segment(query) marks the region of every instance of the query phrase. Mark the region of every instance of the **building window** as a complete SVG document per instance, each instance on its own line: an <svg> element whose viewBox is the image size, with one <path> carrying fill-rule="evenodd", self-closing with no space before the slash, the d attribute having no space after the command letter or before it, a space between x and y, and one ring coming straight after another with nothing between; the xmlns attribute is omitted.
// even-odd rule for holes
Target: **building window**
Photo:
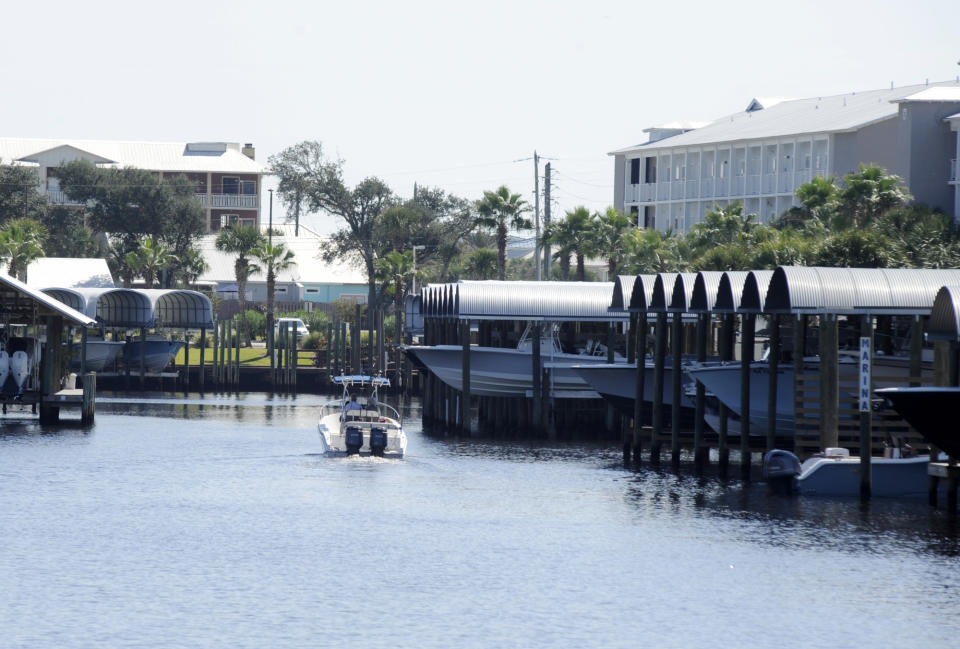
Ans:
<svg viewBox="0 0 960 649"><path fill-rule="evenodd" d="M220 222L221 228L239 224L241 227L254 226L255 222L255 219L251 217L242 217L237 214L220 214Z"/></svg>
<svg viewBox="0 0 960 649"><path fill-rule="evenodd" d="M630 183L635 185L640 183L640 158L635 158L630 160Z"/></svg>
<svg viewBox="0 0 960 649"><path fill-rule="evenodd" d="M233 177L224 177L222 180L222 194L240 194L239 178Z"/></svg>
<svg viewBox="0 0 960 649"><path fill-rule="evenodd" d="M309 288L304 291L308 294L315 294L319 293L319 289L313 288Z"/></svg>
<svg viewBox="0 0 960 649"><path fill-rule="evenodd" d="M283 286L276 286L275 288L275 292L279 294L282 293L287 293L287 287Z"/></svg>
<svg viewBox="0 0 960 649"><path fill-rule="evenodd" d="M655 229L655 206L646 205L648 206L644 206L644 218L643 227L650 229Z"/></svg>
<svg viewBox="0 0 960 649"><path fill-rule="evenodd" d="M256 195L256 185L255 181L246 180L242 180L240 183L240 193L244 195Z"/></svg>
<svg viewBox="0 0 960 649"><path fill-rule="evenodd" d="M656 157L650 156L645 158L645 183L655 183L657 180L657 161Z"/></svg>

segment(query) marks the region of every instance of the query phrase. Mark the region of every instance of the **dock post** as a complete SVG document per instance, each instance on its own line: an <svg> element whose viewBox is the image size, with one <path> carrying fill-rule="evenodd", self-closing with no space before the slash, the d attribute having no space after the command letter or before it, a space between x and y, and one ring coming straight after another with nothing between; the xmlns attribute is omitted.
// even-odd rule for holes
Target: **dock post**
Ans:
<svg viewBox="0 0 960 649"><path fill-rule="evenodd" d="M205 328L201 328L200 335L199 358L200 358L199 391L203 394L205 387L205 352L207 341Z"/></svg>
<svg viewBox="0 0 960 649"><path fill-rule="evenodd" d="M41 424L56 423L59 419L59 407L45 404L43 399L59 391L61 358L63 353L61 347L63 331L63 316L47 316L45 320L46 342L41 358L41 386L40 395L41 399L39 411Z"/></svg>
<svg viewBox="0 0 960 649"><path fill-rule="evenodd" d="M531 367L532 389L532 425L536 433L540 434L544 431L542 375L541 354L541 349L540 340L542 336L542 330L543 324L539 321L532 322L532 363Z"/></svg>
<svg viewBox="0 0 960 649"><path fill-rule="evenodd" d="M838 420L839 398L838 371L838 320L836 314L825 314L821 316L819 341L820 361L820 443L821 451L829 447L836 447L839 443Z"/></svg>
<svg viewBox="0 0 960 649"><path fill-rule="evenodd" d="M768 357L769 375L767 413L766 451L775 449L776 441L777 401L779 363L781 352L780 327L780 316L772 313L769 317L769 350Z"/></svg>
<svg viewBox="0 0 960 649"><path fill-rule="evenodd" d="M796 315L793 324L793 349L792 354L794 379L791 388L793 392L794 429L793 434L795 451L800 429L798 423L802 420L798 411L798 404L802 407L804 395L801 391L803 384L800 378L804 371L804 358L806 351L807 320L805 315Z"/></svg>
<svg viewBox="0 0 960 649"><path fill-rule="evenodd" d="M85 376L87 363L87 342L88 330L86 326L81 328L81 342L80 365L81 376Z"/></svg>
<svg viewBox="0 0 960 649"><path fill-rule="evenodd" d="M615 350L616 326L614 322L607 322L607 329L606 343L607 349L606 360L607 364L613 364L615 360ZM606 402L605 427L607 432L610 433L614 432L616 417L616 410L612 404Z"/></svg>
<svg viewBox="0 0 960 649"><path fill-rule="evenodd" d="M471 433L471 388L470 381L471 377L470 338L470 320L464 320L460 322L460 333L462 348L462 393L460 401L460 419L463 432L468 435Z"/></svg>
<svg viewBox="0 0 960 649"><path fill-rule="evenodd" d="M682 390L682 374L681 363L683 351L683 326L681 313L676 312L673 314L671 338L672 368L671 395L672 399L671 410L671 463L674 470L679 469L681 448L680 439L680 423Z"/></svg>
<svg viewBox="0 0 960 649"><path fill-rule="evenodd" d="M727 406L720 402L719 409L720 429L718 433L718 468L721 476L726 477L729 463L729 440L728 435L729 415ZM730 363L734 358L735 314L724 314L722 321L719 344L720 359Z"/></svg>
<svg viewBox="0 0 960 649"><path fill-rule="evenodd" d="M212 365L211 380L215 388L218 384L218 372L219 348L218 348L220 336L219 331L221 324L218 320L214 320L212 353Z"/></svg>
<svg viewBox="0 0 960 649"><path fill-rule="evenodd" d="M872 361L874 342L873 317L869 315L863 315L861 325L860 356L859 364L861 369L860 376L859 412L860 438L860 494L861 500L866 501L870 499L872 491L872 420L871 401L873 392L872 377Z"/></svg>
<svg viewBox="0 0 960 649"><path fill-rule="evenodd" d="M650 460L652 464L659 464L661 446L660 437L663 431L664 370L666 351L667 323L667 313L657 313L656 319L653 400Z"/></svg>
<svg viewBox="0 0 960 649"><path fill-rule="evenodd" d="M96 372L84 373L82 377L82 398L81 423L85 425L93 424L95 415Z"/></svg>
<svg viewBox="0 0 960 649"><path fill-rule="evenodd" d="M914 315L910 330L911 340L909 374L911 379L909 385L912 387L918 387L923 384L919 380L922 374L922 357L923 335L923 318L919 315Z"/></svg>
<svg viewBox="0 0 960 649"><path fill-rule="evenodd" d="M141 327L140 330L141 341L140 352L140 362L139 385L141 391L145 389L145 355L147 344L147 340L146 327Z"/></svg>
<svg viewBox="0 0 960 649"><path fill-rule="evenodd" d="M641 461L642 443L642 428L644 420L644 397L646 372L645 368L648 326L646 312L638 313L638 324L636 358L636 383L634 412L633 461L635 466L639 466Z"/></svg>
<svg viewBox="0 0 960 649"><path fill-rule="evenodd" d="M751 366L754 354L756 314L745 312L742 316L741 347L741 433L740 441L741 463L741 478L747 482L750 478L751 459L750 443L751 381Z"/></svg>
<svg viewBox="0 0 960 649"><path fill-rule="evenodd" d="M696 471L701 472L710 459L703 442L704 430L705 398L705 386L698 381L696 385L694 435L694 462ZM708 329L711 322L711 316L707 313L701 313L697 315L696 334L696 359L698 363L703 363L706 359Z"/></svg>
<svg viewBox="0 0 960 649"><path fill-rule="evenodd" d="M189 360L190 342L188 333L185 327L184 332L184 370L185 374L183 384L184 390L188 392L190 383L190 365Z"/></svg>

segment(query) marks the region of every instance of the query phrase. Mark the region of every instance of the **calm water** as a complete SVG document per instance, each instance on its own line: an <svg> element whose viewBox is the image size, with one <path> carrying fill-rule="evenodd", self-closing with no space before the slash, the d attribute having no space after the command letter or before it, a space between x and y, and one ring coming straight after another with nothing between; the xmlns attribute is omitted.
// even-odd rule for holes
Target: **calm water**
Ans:
<svg viewBox="0 0 960 649"><path fill-rule="evenodd" d="M252 394L242 398L179 398L171 403L100 402L94 429L41 431L35 423L5 421L0 428L0 646L7 647L882 647L958 647L960 628L960 549L957 521L918 502L877 502L865 509L854 501L788 499L769 496L762 487L646 470L634 474L619 467L617 450L581 445L545 446L425 437L416 418L408 420L409 456L405 461L321 458L315 430L316 395L282 399Z"/></svg>

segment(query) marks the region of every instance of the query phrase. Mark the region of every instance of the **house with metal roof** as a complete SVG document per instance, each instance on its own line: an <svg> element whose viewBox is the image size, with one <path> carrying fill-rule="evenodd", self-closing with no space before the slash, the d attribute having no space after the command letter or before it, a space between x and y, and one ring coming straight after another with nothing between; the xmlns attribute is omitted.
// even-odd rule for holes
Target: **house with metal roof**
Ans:
<svg viewBox="0 0 960 649"><path fill-rule="evenodd" d="M77 205L60 188L57 172L59 166L75 160L86 160L101 168L133 167L155 172L165 178L183 174L196 185L196 196L206 211L208 230L215 231L226 225L237 223L259 225L261 187L264 168L255 161L254 145L223 142L136 142L91 140L6 138L0 137L0 164L32 167L36 170L38 186L52 205Z"/></svg>
<svg viewBox="0 0 960 649"><path fill-rule="evenodd" d="M614 206L635 216L638 226L685 232L715 206L743 202L746 213L756 213L764 223L798 204L794 191L815 176L840 176L857 170L860 163L874 163L902 177L916 200L960 217L960 199L957 161L960 156L960 79L954 81L791 100L753 98L743 111L704 124L675 123L646 130L649 141L611 152L615 159Z"/></svg>

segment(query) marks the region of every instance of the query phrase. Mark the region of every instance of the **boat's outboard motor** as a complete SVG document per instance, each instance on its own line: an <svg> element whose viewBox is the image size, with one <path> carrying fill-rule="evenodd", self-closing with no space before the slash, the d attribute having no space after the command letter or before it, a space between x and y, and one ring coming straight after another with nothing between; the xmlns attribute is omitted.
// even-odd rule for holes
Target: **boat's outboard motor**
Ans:
<svg viewBox="0 0 960 649"><path fill-rule="evenodd" d="M372 427L370 435L370 447L372 455L382 457L387 446L388 440L386 429L381 427Z"/></svg>
<svg viewBox="0 0 960 649"><path fill-rule="evenodd" d="M345 441L346 451L348 455L353 454L358 454L363 444L363 433L361 428L354 426L347 426L345 434Z"/></svg>
<svg viewBox="0 0 960 649"><path fill-rule="evenodd" d="M780 493L792 493L794 478L800 474L800 462L798 456L786 450L774 449L765 454L763 458L762 473L764 479L773 491Z"/></svg>

